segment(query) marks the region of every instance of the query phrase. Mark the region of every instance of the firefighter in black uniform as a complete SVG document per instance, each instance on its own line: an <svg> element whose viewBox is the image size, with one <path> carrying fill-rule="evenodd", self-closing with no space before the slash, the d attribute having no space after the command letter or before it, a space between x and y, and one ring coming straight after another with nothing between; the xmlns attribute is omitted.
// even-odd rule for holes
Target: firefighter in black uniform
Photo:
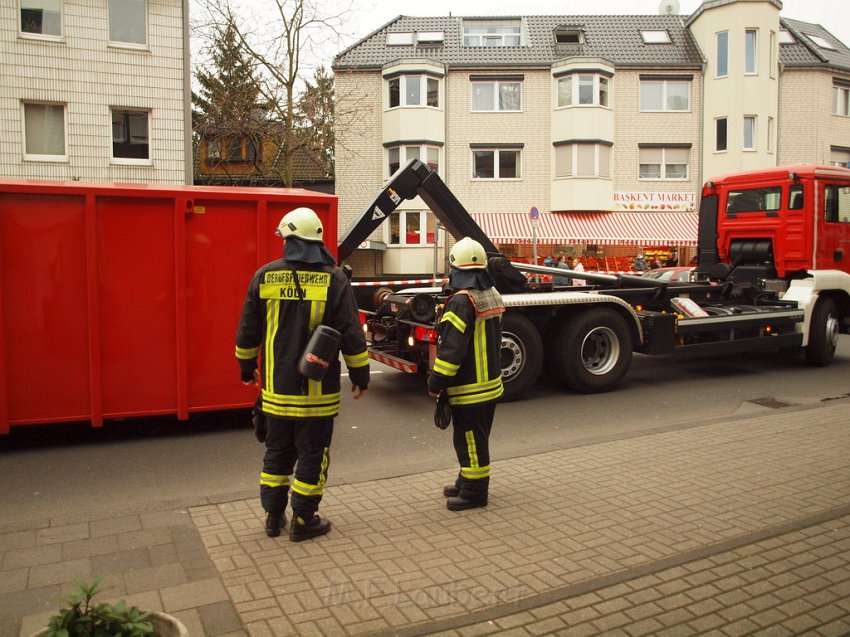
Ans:
<svg viewBox="0 0 850 637"><path fill-rule="evenodd" d="M369 381L369 369L366 343L350 283L322 242L322 224L315 212L308 208L297 208L283 217L276 232L284 241L284 257L262 266L253 276L245 299L236 339L236 356L240 364L242 382L261 384L261 408L266 421L265 455L260 480L261 503L266 513L265 528L268 536L277 537L286 523L285 510L290 489L293 514L290 535L291 541L299 541L328 533L332 524L317 514L327 476L334 418L338 413L341 399L339 359L334 356L322 380L312 380L298 373L297 365L312 331L321 323L341 332L340 349L349 372L355 401L365 395ZM262 353L261 368L256 370L260 349Z"/></svg>
<svg viewBox="0 0 850 637"><path fill-rule="evenodd" d="M436 397L445 390L452 416L453 442L461 469L455 483L444 488L448 510L456 511L487 506L490 473L489 438L497 401L503 394L500 353L501 347L501 316L505 309L502 299L486 269L487 255L479 242L467 237L455 244L450 253L449 286L454 293L447 299L438 327L438 349L432 372L428 378L429 395Z"/></svg>

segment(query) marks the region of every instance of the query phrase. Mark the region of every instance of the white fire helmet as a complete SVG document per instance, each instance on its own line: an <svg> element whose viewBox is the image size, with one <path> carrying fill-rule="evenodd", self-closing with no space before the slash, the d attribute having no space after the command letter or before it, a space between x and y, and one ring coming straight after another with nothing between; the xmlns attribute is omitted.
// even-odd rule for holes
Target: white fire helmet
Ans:
<svg viewBox="0 0 850 637"><path fill-rule="evenodd" d="M293 236L309 241L322 243L323 239L322 237L323 229L322 223L317 214L312 209L305 207L301 207L295 209L284 215L279 224L275 234L284 239Z"/></svg>
<svg viewBox="0 0 850 637"><path fill-rule="evenodd" d="M487 256L483 247L480 243L469 237L465 237L456 243L451 250L449 260L451 266L463 270L485 269L487 265Z"/></svg>

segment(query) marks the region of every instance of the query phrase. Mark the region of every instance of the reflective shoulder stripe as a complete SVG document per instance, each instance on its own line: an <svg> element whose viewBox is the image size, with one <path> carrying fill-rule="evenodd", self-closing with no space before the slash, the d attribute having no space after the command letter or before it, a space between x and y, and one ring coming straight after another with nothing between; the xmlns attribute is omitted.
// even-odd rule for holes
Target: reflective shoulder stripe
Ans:
<svg viewBox="0 0 850 637"><path fill-rule="evenodd" d="M443 360L439 358L436 358L433 366L433 371L442 375L451 377L455 376L460 368L460 365L456 365Z"/></svg>
<svg viewBox="0 0 850 637"><path fill-rule="evenodd" d="M467 325L458 315L453 312L449 311L449 312L444 313L440 321L441 322L446 321L450 322L453 326L461 332L465 332Z"/></svg>
<svg viewBox="0 0 850 637"><path fill-rule="evenodd" d="M247 348L242 348L237 345L235 349L235 354L238 359L246 360L250 360L256 358L259 353L259 347Z"/></svg>
<svg viewBox="0 0 850 637"><path fill-rule="evenodd" d="M342 354L346 365L350 368L357 368L367 366L369 363L368 351L364 351L360 353L352 355Z"/></svg>

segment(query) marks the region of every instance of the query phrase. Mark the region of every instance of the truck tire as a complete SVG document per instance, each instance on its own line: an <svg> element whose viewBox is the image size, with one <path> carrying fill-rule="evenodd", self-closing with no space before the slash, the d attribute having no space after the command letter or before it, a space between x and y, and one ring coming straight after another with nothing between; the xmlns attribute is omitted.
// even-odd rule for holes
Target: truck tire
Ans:
<svg viewBox="0 0 850 637"><path fill-rule="evenodd" d="M506 313L503 318L501 350L501 362L504 390L503 401L509 401L521 398L535 383L539 377L543 359L543 348L541 336L533 324L525 317L518 314Z"/></svg>
<svg viewBox="0 0 850 637"><path fill-rule="evenodd" d="M812 366L824 367L830 364L833 360L837 344L839 332L839 321L835 303L833 299L824 297L817 301L813 312L809 330L809 338L805 353L807 363Z"/></svg>
<svg viewBox="0 0 850 637"><path fill-rule="evenodd" d="M632 335L623 317L615 311L607 308L593 308L569 318L556 338L553 357L561 381L569 388L584 393L597 393L610 390L620 382L628 370L632 356Z"/></svg>

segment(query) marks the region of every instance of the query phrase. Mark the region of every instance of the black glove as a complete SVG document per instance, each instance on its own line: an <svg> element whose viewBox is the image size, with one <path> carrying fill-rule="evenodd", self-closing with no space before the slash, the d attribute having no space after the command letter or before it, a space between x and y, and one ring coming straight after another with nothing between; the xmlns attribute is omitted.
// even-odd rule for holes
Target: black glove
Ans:
<svg viewBox="0 0 850 637"><path fill-rule="evenodd" d="M441 391L438 397L434 414L434 422L438 429L445 430L451 423L451 410L448 401L448 395L446 391Z"/></svg>
<svg viewBox="0 0 850 637"><path fill-rule="evenodd" d="M240 378L243 383L249 383L254 381L254 373L257 368L256 365L256 360L245 360L239 359L240 371Z"/></svg>

